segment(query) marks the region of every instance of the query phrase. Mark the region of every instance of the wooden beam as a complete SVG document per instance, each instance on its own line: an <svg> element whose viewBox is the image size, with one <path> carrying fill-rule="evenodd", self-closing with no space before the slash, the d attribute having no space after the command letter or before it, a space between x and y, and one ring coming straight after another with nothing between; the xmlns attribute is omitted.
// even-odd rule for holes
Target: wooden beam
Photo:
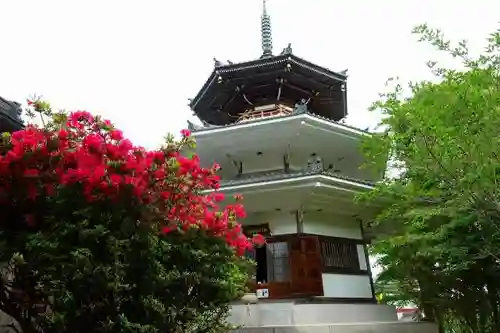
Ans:
<svg viewBox="0 0 500 333"><path fill-rule="evenodd" d="M304 210L302 204L297 211L296 209L295 216L297 230L297 234L301 235L302 233L303 235L303 228Z"/></svg>

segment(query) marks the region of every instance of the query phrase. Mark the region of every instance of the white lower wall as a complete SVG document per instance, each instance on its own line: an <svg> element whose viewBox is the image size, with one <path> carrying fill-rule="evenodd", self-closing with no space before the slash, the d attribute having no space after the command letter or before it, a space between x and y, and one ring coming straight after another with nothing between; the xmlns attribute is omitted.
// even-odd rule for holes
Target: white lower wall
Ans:
<svg viewBox="0 0 500 333"><path fill-rule="evenodd" d="M272 219L270 223L270 228L272 235L276 235L293 234L297 233L297 225L294 214L275 214Z"/></svg>
<svg viewBox="0 0 500 333"><path fill-rule="evenodd" d="M362 239L362 234L360 226L358 222L351 218L333 216L329 214L313 213L305 213L303 220L303 232L307 234L311 234L336 237L354 239ZM271 212L250 214L247 218L241 221L243 225L258 225L268 223L272 234L277 235L297 233L297 224L294 212L283 212Z"/></svg>
<svg viewBox="0 0 500 333"><path fill-rule="evenodd" d="M307 233L319 235L355 239L362 239L362 234L360 224L352 218L333 216L329 214L315 213L305 214L304 216L303 229L304 233Z"/></svg>
<svg viewBox="0 0 500 333"><path fill-rule="evenodd" d="M339 274L323 273L322 276L324 295L324 297L354 298L372 298L372 293L370 281L370 277L367 275L351 275Z"/></svg>
<svg viewBox="0 0 500 333"><path fill-rule="evenodd" d="M297 233L297 225L294 213L288 212L269 212L265 213L257 213L251 214L241 222L243 226L248 225L254 225L269 224L269 228L272 235L276 235L293 234Z"/></svg>

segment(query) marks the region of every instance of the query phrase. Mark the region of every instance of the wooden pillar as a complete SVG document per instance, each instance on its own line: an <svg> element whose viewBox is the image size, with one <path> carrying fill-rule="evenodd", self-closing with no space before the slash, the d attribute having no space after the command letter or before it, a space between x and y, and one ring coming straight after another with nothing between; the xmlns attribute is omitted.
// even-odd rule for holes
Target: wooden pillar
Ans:
<svg viewBox="0 0 500 333"><path fill-rule="evenodd" d="M297 234L299 235L303 234L303 226L304 212L302 204L295 212L295 217Z"/></svg>
<svg viewBox="0 0 500 333"><path fill-rule="evenodd" d="M370 284L372 295L374 302L377 302L375 292L374 282L373 279L369 257L367 246L367 243L365 239L363 224L362 219L358 218L360 228L363 241L363 247L365 258L365 260L367 264L367 271L369 275Z"/></svg>
<svg viewBox="0 0 500 333"><path fill-rule="evenodd" d="M242 175L243 171L243 164L241 160L232 160L233 164L237 170L237 176L240 177Z"/></svg>
<svg viewBox="0 0 500 333"><path fill-rule="evenodd" d="M347 84L345 81L341 86L341 100L343 109L344 117L347 116L347 111L348 113L347 106Z"/></svg>
<svg viewBox="0 0 500 333"><path fill-rule="evenodd" d="M283 165L284 171L285 173L289 173L290 169L290 153L288 152L283 155Z"/></svg>

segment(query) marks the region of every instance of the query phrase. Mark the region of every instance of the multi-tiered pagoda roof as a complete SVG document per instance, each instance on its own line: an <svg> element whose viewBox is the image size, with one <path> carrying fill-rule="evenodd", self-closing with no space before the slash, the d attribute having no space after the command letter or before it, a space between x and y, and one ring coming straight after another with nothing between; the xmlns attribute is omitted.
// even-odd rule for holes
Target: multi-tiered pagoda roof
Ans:
<svg viewBox="0 0 500 333"><path fill-rule="evenodd" d="M287 105L294 105L304 99L309 101L308 108L312 113L338 122L347 115L346 92L346 74L334 72L311 63L294 55L286 50L280 55L266 57L238 64L216 65L212 73L199 92L189 105L200 119L211 125L226 125L237 122L244 115L241 110L249 110L256 106L264 105L278 102Z"/></svg>

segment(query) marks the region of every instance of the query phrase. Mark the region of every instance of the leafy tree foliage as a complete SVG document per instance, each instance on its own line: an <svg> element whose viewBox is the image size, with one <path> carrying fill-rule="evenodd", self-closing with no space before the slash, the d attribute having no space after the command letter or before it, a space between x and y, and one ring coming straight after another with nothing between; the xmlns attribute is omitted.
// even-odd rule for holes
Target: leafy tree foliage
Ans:
<svg viewBox="0 0 500 333"><path fill-rule="evenodd" d="M0 294L0 309L18 322L9 326L25 333L36 332L76 333L81 332L224 332L229 302L240 296L247 280L247 263L240 255L253 244L242 234L237 218L246 214L239 203L218 209L222 196L218 191L217 166L210 169L201 168L196 156L188 158L179 153L182 148L193 144L188 132L184 131L180 142L169 139L162 149L151 151L132 145L110 122L81 111L69 114L55 114L52 122L45 124L44 128L29 126L24 130L3 136L0 146L0 262L4 263L1 273ZM51 115L50 105L39 100L30 102L33 112Z"/></svg>
<svg viewBox="0 0 500 333"><path fill-rule="evenodd" d="M437 80L409 84L410 94L398 83L374 105L372 109L382 111L381 133L365 143L364 148L371 167L384 168L388 156L400 173L397 177L384 180L365 200L382 200L387 203L376 219L376 227L383 236L374 243L372 250L379 258L384 271L380 275L378 284L382 292L390 285L393 291L385 291L389 302L413 301L423 310L428 320L436 320L442 332L500 332L499 300L500 296L500 131L500 30L490 35L485 51L478 57L470 56L465 40L455 45L444 39L441 32L422 25L414 30L422 39L462 62L459 69L441 68L437 62L428 62Z"/></svg>

